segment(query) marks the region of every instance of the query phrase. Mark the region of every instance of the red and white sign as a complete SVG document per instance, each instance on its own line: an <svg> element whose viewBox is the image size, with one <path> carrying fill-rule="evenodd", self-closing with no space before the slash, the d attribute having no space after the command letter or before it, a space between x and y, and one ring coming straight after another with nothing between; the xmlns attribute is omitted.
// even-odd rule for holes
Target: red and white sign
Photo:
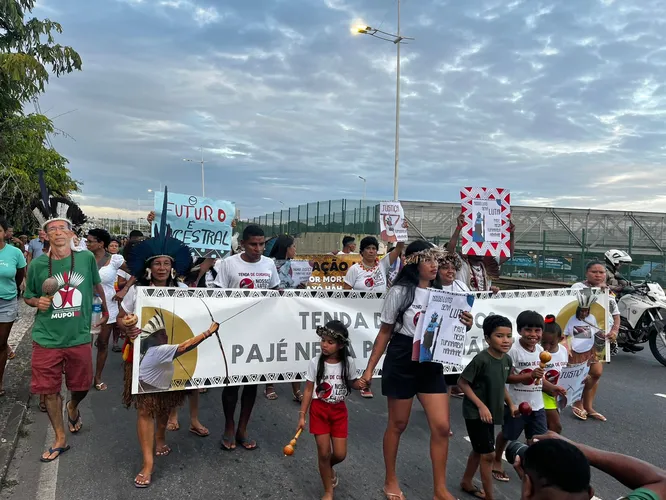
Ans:
<svg viewBox="0 0 666 500"><path fill-rule="evenodd" d="M504 257L510 258L510 235L509 231L510 219L510 191L502 188L482 188L466 187L461 190L461 199L462 211L465 218L465 223L461 232L463 254L468 255Z"/></svg>

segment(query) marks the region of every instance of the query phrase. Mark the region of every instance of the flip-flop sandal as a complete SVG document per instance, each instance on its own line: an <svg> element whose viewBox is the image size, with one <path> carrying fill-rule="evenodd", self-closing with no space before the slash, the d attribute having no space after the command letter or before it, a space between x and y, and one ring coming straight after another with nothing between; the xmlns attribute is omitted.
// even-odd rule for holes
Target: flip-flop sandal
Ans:
<svg viewBox="0 0 666 500"><path fill-rule="evenodd" d="M299 390L295 393L293 393L293 401L300 403L303 399L303 395L301 391Z"/></svg>
<svg viewBox="0 0 666 500"><path fill-rule="evenodd" d="M265 397L269 400L274 400L278 399L278 396L274 390L273 391L267 392L265 392Z"/></svg>
<svg viewBox="0 0 666 500"><path fill-rule="evenodd" d="M66 405L67 417L71 428L69 429L70 433L75 434L79 432L80 432L83 427L83 424L80 413L80 410L77 409L77 417L73 420L69 415L69 411L68 409L69 401ZM79 424L82 426L78 428L80 429L75 429L77 424Z"/></svg>
<svg viewBox="0 0 666 500"><path fill-rule="evenodd" d="M236 448L235 446L233 437L223 435L220 445L223 450L226 451L230 452L235 450ZM228 446L224 443L229 443L229 446Z"/></svg>
<svg viewBox="0 0 666 500"><path fill-rule="evenodd" d="M12 360L16 358L16 354L15 351L11 350L7 357L8 360Z"/></svg>
<svg viewBox="0 0 666 500"><path fill-rule="evenodd" d="M240 438L236 437L236 444L241 446L244 449L248 451L253 451L259 448L258 444L254 441L247 437L243 438Z"/></svg>
<svg viewBox="0 0 666 500"><path fill-rule="evenodd" d="M155 454L159 457L165 457L169 455L172 451L172 449L167 445L163 445L160 450L156 450Z"/></svg>
<svg viewBox="0 0 666 500"><path fill-rule="evenodd" d="M339 485L339 475L334 472L334 476L332 481L332 485L334 489L335 488Z"/></svg>
<svg viewBox="0 0 666 500"><path fill-rule="evenodd" d="M47 408L45 403L40 401L39 406L39 410L44 413L48 412L47 411Z"/></svg>
<svg viewBox="0 0 666 500"><path fill-rule="evenodd" d="M494 479L500 482L509 482L511 478L507 475L505 471L499 470L492 470L491 472Z"/></svg>
<svg viewBox="0 0 666 500"><path fill-rule="evenodd" d="M606 422L607 420L607 418L603 415L597 412L593 412L587 414L589 418L593 418L594 419L602 422Z"/></svg>
<svg viewBox="0 0 666 500"><path fill-rule="evenodd" d="M134 481L134 484L136 488L147 488L150 486L151 482L151 475L148 476L148 480L142 473L138 473ZM142 478L144 480L141 482L137 481L138 478Z"/></svg>
<svg viewBox="0 0 666 500"><path fill-rule="evenodd" d="M461 490L465 493L479 499L485 499L485 492L477 487L475 484L472 490L466 489L461 486Z"/></svg>
<svg viewBox="0 0 666 500"><path fill-rule="evenodd" d="M168 432L169 431L174 432L179 430L180 428L178 423L168 423L166 428Z"/></svg>
<svg viewBox="0 0 666 500"><path fill-rule="evenodd" d="M109 388L108 387L104 382L100 382L102 383L96 384L94 386L97 391L105 391Z"/></svg>
<svg viewBox="0 0 666 500"><path fill-rule="evenodd" d="M579 419L583 421L587 421L588 415L586 411L576 407L572 407L572 411L574 416Z"/></svg>
<svg viewBox="0 0 666 500"><path fill-rule="evenodd" d="M112 352L122 352L121 346L115 345L111 347Z"/></svg>
<svg viewBox="0 0 666 500"><path fill-rule="evenodd" d="M6 391L4 389L0 389L0 397L4 397L6 395Z"/></svg>
<svg viewBox="0 0 666 500"><path fill-rule="evenodd" d="M194 434L200 437L208 437L210 434L209 430L205 428L197 429L193 427L189 427L189 432Z"/></svg>
<svg viewBox="0 0 666 500"><path fill-rule="evenodd" d="M406 498L401 490L399 493L390 493L386 491L386 488L383 488L383 493L385 496L386 500L406 500Z"/></svg>
<svg viewBox="0 0 666 500"><path fill-rule="evenodd" d="M42 455L42 457L40 457L40 461L44 463L48 463L53 461L57 459L64 453L70 449L70 448L69 444L65 447L48 448L50 449L48 451L50 456L54 453L58 453L59 454L52 458L46 457L45 459Z"/></svg>

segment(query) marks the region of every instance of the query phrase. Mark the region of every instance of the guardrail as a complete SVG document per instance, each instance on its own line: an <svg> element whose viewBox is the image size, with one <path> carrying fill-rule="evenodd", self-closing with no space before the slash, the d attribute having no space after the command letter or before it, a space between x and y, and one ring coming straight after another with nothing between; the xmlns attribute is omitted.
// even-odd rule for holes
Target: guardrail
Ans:
<svg viewBox="0 0 666 500"><path fill-rule="evenodd" d="M532 279L501 276L498 278L493 280L493 284L503 290L539 289L560 288L569 288L572 284L567 282Z"/></svg>

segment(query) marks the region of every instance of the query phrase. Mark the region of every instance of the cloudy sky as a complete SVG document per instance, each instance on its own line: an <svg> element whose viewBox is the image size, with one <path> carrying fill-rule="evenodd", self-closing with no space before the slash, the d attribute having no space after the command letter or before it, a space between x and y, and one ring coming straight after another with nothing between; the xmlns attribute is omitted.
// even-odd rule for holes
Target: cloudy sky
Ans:
<svg viewBox="0 0 666 500"><path fill-rule="evenodd" d="M57 41L73 46L83 57L83 72L52 79L40 107L66 135L54 138L54 145L70 160L73 177L83 182L82 203L92 215L144 213L150 203L148 190L167 184L172 191L190 194L201 193L200 166L182 159L200 157L198 147L203 145L206 162L206 195L237 202L243 218L281 209L280 200L289 206L320 200L362 197L363 183L357 176L367 177L367 199L392 198L395 112L395 45L363 35L351 36L350 27L359 20L392 33L397 29L396 0L40 0L34 14L62 22L64 32ZM455 201L462 185L510 187L514 204L526 205L666 211L666 85L665 1L661 0L402 0L402 32L416 39L402 48L402 89L400 199Z"/></svg>

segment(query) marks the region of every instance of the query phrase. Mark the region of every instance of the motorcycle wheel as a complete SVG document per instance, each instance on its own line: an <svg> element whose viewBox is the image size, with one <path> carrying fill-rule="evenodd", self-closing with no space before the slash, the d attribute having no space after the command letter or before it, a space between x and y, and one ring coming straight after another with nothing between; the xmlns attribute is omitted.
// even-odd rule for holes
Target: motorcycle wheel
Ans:
<svg viewBox="0 0 666 500"><path fill-rule="evenodd" d="M653 355L662 365L666 366L666 345L661 337L660 332L653 331L649 339L649 343L650 349Z"/></svg>

